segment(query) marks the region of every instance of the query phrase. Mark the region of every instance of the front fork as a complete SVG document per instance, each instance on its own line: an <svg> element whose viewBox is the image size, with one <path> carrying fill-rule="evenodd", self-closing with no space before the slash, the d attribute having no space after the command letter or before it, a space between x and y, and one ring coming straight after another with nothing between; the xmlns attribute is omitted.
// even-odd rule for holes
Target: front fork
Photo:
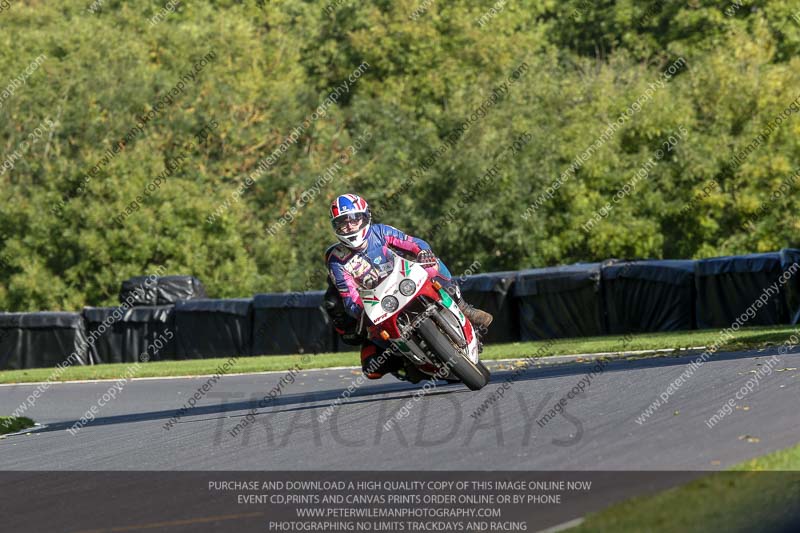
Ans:
<svg viewBox="0 0 800 533"><path fill-rule="evenodd" d="M469 342L465 337L461 325L454 314L461 312L453 302L444 297L442 301L432 302L422 314L434 320L442 331L462 350L468 350ZM438 367L439 363L431 359L424 347L425 341L415 334L416 326L419 322L418 316L413 323L399 329L405 341L397 341L396 345L401 348L405 347L400 343L403 342L408 349L402 353L417 364L431 364Z"/></svg>
<svg viewBox="0 0 800 533"><path fill-rule="evenodd" d="M443 279L437 276L431 278L425 294L420 294L428 300L428 304L423 314L426 318L431 317L448 336L456 342L460 349L468 349L470 339L465 337L461 327L472 328L465 324L466 320L457 302L461 300L461 293L458 284L448 279ZM397 321L393 324L400 338L390 341L390 347L418 365L431 364L438 367L439 365L429 357L423 345L424 341L417 336L415 331L420 320L419 315L410 324L402 325ZM442 311L448 311L448 318L444 317ZM480 342L478 347L481 352Z"/></svg>

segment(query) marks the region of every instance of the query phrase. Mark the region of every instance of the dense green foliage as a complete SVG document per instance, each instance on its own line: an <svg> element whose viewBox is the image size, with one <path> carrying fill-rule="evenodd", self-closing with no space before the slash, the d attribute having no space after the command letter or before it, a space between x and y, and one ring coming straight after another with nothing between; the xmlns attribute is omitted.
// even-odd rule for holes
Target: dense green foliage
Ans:
<svg viewBox="0 0 800 533"><path fill-rule="evenodd" d="M799 244L798 197L792 177L800 164L800 6L793 0L731 2L589 1L496 2L411 0L217 1L185 3L170 13L163 2L66 0L62 2L14 1L0 15L0 165L12 161L0 175L0 309L69 309L115 302L120 280L164 266L171 273L195 273L216 297L321 287L321 254L333 239L327 216L328 203L338 192L359 192L379 208L379 219L428 240L456 274L477 260L485 272L618 257L696 257L770 250ZM642 104L535 212L528 209L637 98ZM588 232L583 227L681 127L688 133ZM139 132L131 128L183 78L190 81ZM679 57L686 63L645 101L640 98ZM528 68L489 105L483 105L523 62ZM333 100L328 96L363 64L361 75ZM452 133L483 104L482 115L459 134ZM486 186L475 187L494 163L500 171ZM781 121L753 147L754 138L781 114ZM523 137L528 140L510 156L509 145ZM41 65L27 76L30 63L42 54ZM142 193L169 170L150 195ZM26 78L17 88L6 90L16 77ZM326 112L304 123L321 104ZM199 73L193 66L212 53ZM455 212L453 223L442 224L443 216Z"/></svg>

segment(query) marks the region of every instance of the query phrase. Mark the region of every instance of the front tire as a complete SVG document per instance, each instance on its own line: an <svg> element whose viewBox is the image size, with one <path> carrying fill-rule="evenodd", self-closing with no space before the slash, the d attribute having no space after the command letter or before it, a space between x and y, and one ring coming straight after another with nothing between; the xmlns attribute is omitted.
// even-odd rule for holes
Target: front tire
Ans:
<svg viewBox="0 0 800 533"><path fill-rule="evenodd" d="M450 368L451 373L457 376L470 390L478 390L482 388L488 383L488 379L478 366L461 353L441 330L431 318L426 318L419 326L420 335L424 338L432 352L446 365Z"/></svg>
<svg viewBox="0 0 800 533"><path fill-rule="evenodd" d="M491 375L489 370L481 360L477 365L482 374L486 377L487 384L490 380Z"/></svg>

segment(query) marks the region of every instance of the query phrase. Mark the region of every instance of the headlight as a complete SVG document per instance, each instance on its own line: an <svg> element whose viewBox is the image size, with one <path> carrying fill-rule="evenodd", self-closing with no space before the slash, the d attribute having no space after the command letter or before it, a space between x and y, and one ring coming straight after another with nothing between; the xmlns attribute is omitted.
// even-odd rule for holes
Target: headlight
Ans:
<svg viewBox="0 0 800 533"><path fill-rule="evenodd" d="M416 285L413 280L409 279L405 279L399 283L399 287L400 293L405 296L411 296L416 290Z"/></svg>
<svg viewBox="0 0 800 533"><path fill-rule="evenodd" d="M388 312L393 312L397 310L399 306L399 302L396 297L392 296L387 296L382 299L381 304L383 309Z"/></svg>

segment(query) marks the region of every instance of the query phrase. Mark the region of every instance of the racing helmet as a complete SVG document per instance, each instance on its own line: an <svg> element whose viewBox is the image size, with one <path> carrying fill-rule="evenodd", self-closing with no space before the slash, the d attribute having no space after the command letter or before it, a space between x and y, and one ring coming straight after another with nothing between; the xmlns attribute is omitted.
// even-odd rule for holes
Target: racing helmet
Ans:
<svg viewBox="0 0 800 533"><path fill-rule="evenodd" d="M330 215L334 232L339 240L350 249L360 249L365 246L371 222L371 214L366 200L355 194L345 194L337 197L331 204Z"/></svg>

